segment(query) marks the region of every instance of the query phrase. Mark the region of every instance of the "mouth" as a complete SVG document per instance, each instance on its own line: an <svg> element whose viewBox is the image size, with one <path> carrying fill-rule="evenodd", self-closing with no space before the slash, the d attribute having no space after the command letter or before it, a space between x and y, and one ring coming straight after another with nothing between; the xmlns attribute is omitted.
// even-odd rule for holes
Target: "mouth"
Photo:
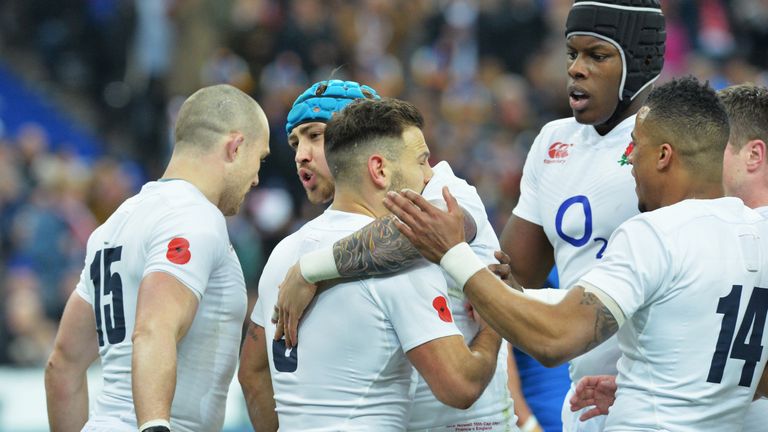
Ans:
<svg viewBox="0 0 768 432"><path fill-rule="evenodd" d="M583 89L577 86L571 85L568 89L569 99L569 103L572 110L577 112L585 110L588 106L591 95Z"/></svg>
<svg viewBox="0 0 768 432"><path fill-rule="evenodd" d="M305 189L311 189L315 186L317 181L314 172L306 168L300 168L297 173L301 182Z"/></svg>

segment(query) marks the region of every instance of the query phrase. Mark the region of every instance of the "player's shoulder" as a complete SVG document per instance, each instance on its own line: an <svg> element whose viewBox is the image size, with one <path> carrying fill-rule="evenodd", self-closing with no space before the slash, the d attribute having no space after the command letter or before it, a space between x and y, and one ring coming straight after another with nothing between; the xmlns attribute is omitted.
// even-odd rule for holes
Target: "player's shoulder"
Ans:
<svg viewBox="0 0 768 432"><path fill-rule="evenodd" d="M436 197L442 199L442 186L448 186L454 194L455 193L465 191L475 193L475 188L464 179L456 175L447 161L441 161L432 167L433 175L429 182L421 194L429 199Z"/></svg>
<svg viewBox="0 0 768 432"><path fill-rule="evenodd" d="M663 233L674 233L698 221L705 223L726 224L760 223L764 218L756 211L747 207L741 199L733 197L725 197L714 199L688 199L653 211L640 214L629 220L643 221Z"/></svg>
<svg viewBox="0 0 768 432"><path fill-rule="evenodd" d="M570 133L588 126L578 123L574 117L570 117L568 118L564 118L551 121L545 124L540 131L540 136L547 135L556 135L566 133Z"/></svg>

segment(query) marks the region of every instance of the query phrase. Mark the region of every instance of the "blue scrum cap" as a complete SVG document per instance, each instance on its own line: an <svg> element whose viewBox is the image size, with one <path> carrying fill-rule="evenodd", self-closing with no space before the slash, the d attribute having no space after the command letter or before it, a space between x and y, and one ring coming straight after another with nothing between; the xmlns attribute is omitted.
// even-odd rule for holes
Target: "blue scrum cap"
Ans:
<svg viewBox="0 0 768 432"><path fill-rule="evenodd" d="M628 105L635 96L659 77L664 63L665 41L666 35L664 17L658 0L575 0L566 22L566 38L576 35L587 35L602 39L612 44L619 50L622 60L622 76L619 88L619 100Z"/></svg>
<svg viewBox="0 0 768 432"><path fill-rule="evenodd" d="M373 99L381 99L373 88L353 81L328 80L315 83L297 98L287 116L286 125L286 133L289 134L298 125L310 122L328 122L333 114L341 110L354 100L366 98Z"/></svg>

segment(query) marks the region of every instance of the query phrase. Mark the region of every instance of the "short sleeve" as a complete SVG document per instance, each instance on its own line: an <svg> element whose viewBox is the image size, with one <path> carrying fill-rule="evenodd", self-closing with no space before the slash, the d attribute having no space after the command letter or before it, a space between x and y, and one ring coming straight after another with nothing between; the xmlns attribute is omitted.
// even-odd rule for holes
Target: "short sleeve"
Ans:
<svg viewBox="0 0 768 432"><path fill-rule="evenodd" d="M93 292L89 288L87 283L88 277L87 271L89 266L84 266L77 284L75 290L80 296L84 300L88 303L92 305L93 303Z"/></svg>
<svg viewBox="0 0 768 432"><path fill-rule="evenodd" d="M198 206L192 206L176 209L168 213L164 217L149 234L145 244L146 260L143 276L153 272L165 272L175 277L186 286L200 299L204 295L210 276L230 246L223 216L206 207Z"/></svg>
<svg viewBox="0 0 768 432"><path fill-rule="evenodd" d="M453 319L447 294L446 282L438 267L431 264L426 263L409 271L389 278L387 285L377 292L382 305L382 309L389 319L397 335L404 353L422 344L439 338L461 334Z"/></svg>
<svg viewBox="0 0 768 432"><path fill-rule="evenodd" d="M518 203L513 210L513 214L521 218L538 225L542 225L542 218L539 210L538 201L538 184L539 170L541 166L541 158L539 154L541 145L542 135L538 134L527 155L520 186L520 195Z"/></svg>
<svg viewBox="0 0 768 432"><path fill-rule="evenodd" d="M580 279L599 289L614 300L628 319L650 299L664 284L664 280L672 267L668 248L647 220L637 217L622 224L611 237L602 261Z"/></svg>

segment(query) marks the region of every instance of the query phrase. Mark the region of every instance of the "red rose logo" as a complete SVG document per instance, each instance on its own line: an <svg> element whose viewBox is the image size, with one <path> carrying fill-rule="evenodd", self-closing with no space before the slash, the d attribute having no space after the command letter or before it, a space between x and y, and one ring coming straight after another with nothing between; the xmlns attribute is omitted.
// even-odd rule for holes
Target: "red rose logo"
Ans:
<svg viewBox="0 0 768 432"><path fill-rule="evenodd" d="M452 315L448 307L446 298L443 296L439 296L434 299L432 304L435 309L438 313L440 319L445 322L452 322L453 320Z"/></svg>
<svg viewBox="0 0 768 432"><path fill-rule="evenodd" d="M628 158L632 152L634 148L635 144L634 141L631 141L626 148L624 153L619 161L618 161L621 166L628 165L629 163Z"/></svg>
<svg viewBox="0 0 768 432"><path fill-rule="evenodd" d="M168 245L168 250L166 254L167 259L173 263L182 265L187 263L191 258L191 253L189 249L189 241L184 238L178 237L171 240Z"/></svg>

